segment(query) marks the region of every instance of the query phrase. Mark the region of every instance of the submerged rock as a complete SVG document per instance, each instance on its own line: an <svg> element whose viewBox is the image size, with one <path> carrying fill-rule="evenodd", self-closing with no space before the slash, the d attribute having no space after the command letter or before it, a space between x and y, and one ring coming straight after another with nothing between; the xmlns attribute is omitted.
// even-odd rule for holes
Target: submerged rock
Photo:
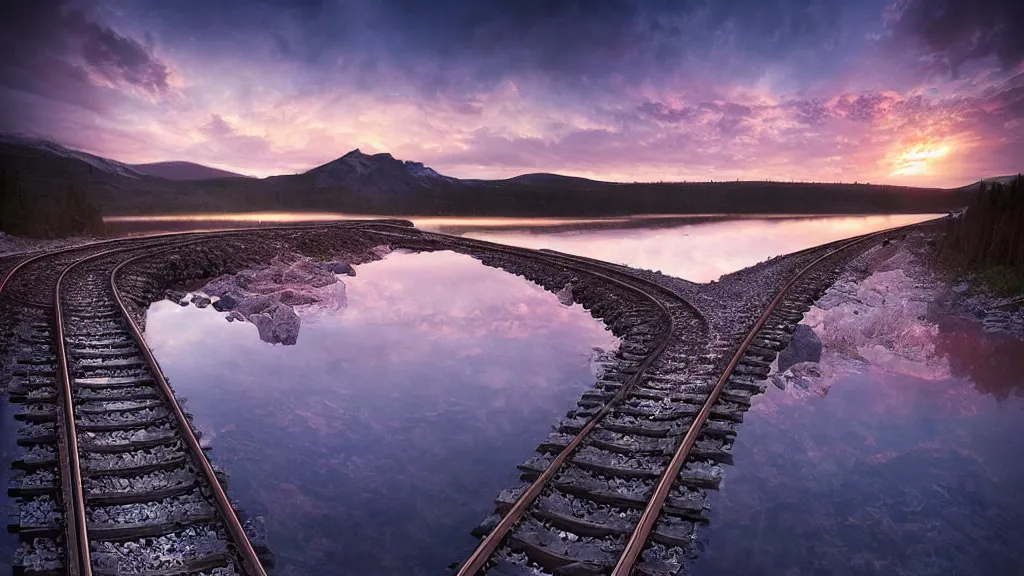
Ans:
<svg viewBox="0 0 1024 576"><path fill-rule="evenodd" d="M821 340L811 327L805 324L798 324L787 347L778 354L778 372L784 372L796 364L807 362L819 362L821 358L822 348Z"/></svg>

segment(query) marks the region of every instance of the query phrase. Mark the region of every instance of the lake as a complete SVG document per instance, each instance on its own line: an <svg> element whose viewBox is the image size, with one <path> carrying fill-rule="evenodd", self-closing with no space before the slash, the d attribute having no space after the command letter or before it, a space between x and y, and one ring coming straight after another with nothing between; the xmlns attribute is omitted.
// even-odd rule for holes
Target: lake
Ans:
<svg viewBox="0 0 1024 576"><path fill-rule="evenodd" d="M419 228L531 248L546 248L651 270L697 282L709 282L726 273L741 269L771 257L845 238L932 219L941 215L915 214L909 215L825 216L737 216L721 215L636 217L628 218L588 219L431 218L427 217L410 217ZM107 224L113 234L149 233L198 229L216 229L278 223L327 222L352 217L344 214L261 213L107 218Z"/></svg>

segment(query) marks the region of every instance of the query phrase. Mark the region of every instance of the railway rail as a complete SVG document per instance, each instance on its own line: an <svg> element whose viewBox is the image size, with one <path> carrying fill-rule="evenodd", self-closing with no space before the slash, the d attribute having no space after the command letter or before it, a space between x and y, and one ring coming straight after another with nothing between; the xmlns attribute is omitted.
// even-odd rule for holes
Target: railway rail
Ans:
<svg viewBox="0 0 1024 576"><path fill-rule="evenodd" d="M308 239L310 230L366 226L365 220L326 225L295 225L189 233L175 233L101 241L45 253L0 257L0 301L6 308L4 333L14 365L9 395L22 409L15 417L23 422L18 441L25 454L13 464L20 471L7 492L20 500L16 511L8 517L8 530L19 533L23 542L15 558L15 572L39 576L138 573L165 575L265 576L259 557L222 487L220 478L200 447L198 437L142 337L114 280L125 264L204 241L219 241L239 235L277 233ZM401 221L386 221L401 229Z"/></svg>
<svg viewBox="0 0 1024 576"><path fill-rule="evenodd" d="M888 230L802 252L803 264L768 304L750 329L739 335L724 337L706 332L702 336L711 340L700 359L683 351L694 344L694 332L681 339L675 333L688 318L675 310L700 315L688 302L655 283L632 276L618 267L555 252L542 253L552 265L601 271L595 274L654 301L667 319L656 342L634 348L627 333L622 345L631 347L631 375L616 386L600 380L596 389L584 394L578 406L538 450L541 455L519 466L526 484L502 492L496 500L497 513L474 532L483 538L470 557L457 568L458 576L536 574L535 567L557 575L602 574L676 574L681 570L698 524L706 522L706 490L716 488L721 478L720 463L732 461L729 451L736 427L754 395L761 393L774 356L784 348L801 316L836 278L836 264L846 260L856 248L895 231ZM483 251L517 253L522 251L473 241Z"/></svg>
<svg viewBox="0 0 1024 576"><path fill-rule="evenodd" d="M30 317L27 346L19 353L21 369L11 395L25 404L18 418L27 421L18 442L27 447L26 457L16 463L25 472L8 491L21 499L20 513L7 524L30 542L21 551L21 573L78 575L131 573L176 574L265 574L230 505L225 510L226 497L187 420L114 291L111 274L121 258L170 243L181 243L180 238L161 242L129 242L126 248L92 247L39 257L26 265L59 270L31 283L36 287L52 279L55 284L51 303L38 298L20 311Z"/></svg>
<svg viewBox="0 0 1024 576"><path fill-rule="evenodd" d="M367 232L392 238L396 245L429 250L453 249L570 295L610 326L622 343L598 382L539 447L539 455L520 465L523 483L498 495L495 513L474 532L483 538L475 551L457 570L459 575L536 574L535 566L554 574L673 574L682 566L679 551L691 546L697 525L706 521L706 491L717 487L739 423L753 396L764 391L763 378L805 310L835 278L835 264L859 246L893 231L885 231L799 253L800 269L777 294L750 329L741 334L717 334L697 307L667 288L614 265L557 252L536 251L418 231L391 223L361 223ZM191 238L252 232L240 230L195 234L174 234L73 248L21 260L0 278L0 293L12 303L21 326L12 396L26 405L18 417L27 423L18 442L28 449L16 465L26 471L11 492L23 500L20 514L7 523L28 539L26 574L115 574L127 566L156 574L264 575L263 568L191 426L125 306L115 280L122 266L182 245Z"/></svg>

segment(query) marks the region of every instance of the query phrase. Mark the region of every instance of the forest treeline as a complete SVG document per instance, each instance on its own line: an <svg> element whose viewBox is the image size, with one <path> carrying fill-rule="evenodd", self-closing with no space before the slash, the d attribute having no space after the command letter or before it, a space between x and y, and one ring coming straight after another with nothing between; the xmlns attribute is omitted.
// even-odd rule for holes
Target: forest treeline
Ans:
<svg viewBox="0 0 1024 576"><path fill-rule="evenodd" d="M0 168L0 231L13 235L36 238L54 238L82 234L103 235L103 222L101 212L88 200L88 192L82 184L67 182L54 187L26 185L26 177L30 177L20 171Z"/></svg>
<svg viewBox="0 0 1024 576"><path fill-rule="evenodd" d="M980 273L997 294L1006 296L1024 291L1024 175L1019 175L1007 183L982 183L970 201L965 212L949 222L940 249L941 257L949 264L968 272Z"/></svg>

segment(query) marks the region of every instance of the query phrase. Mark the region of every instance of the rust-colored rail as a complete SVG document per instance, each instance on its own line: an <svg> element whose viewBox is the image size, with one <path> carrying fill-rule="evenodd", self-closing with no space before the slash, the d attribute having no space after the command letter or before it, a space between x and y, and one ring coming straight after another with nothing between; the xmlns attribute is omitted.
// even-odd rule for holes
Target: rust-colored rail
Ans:
<svg viewBox="0 0 1024 576"><path fill-rule="evenodd" d="M770 316L792 288L809 272L825 260L856 245L889 233L897 229L891 229L869 234L845 243L814 260L795 274L775 296L750 330L716 383L674 454L668 466L661 476L653 494L610 576L630 576L649 537L670 491L704 425L710 416L712 408L725 386L733 371L742 359L747 349L764 326Z"/></svg>
<svg viewBox="0 0 1024 576"><path fill-rule="evenodd" d="M181 244L172 247L149 252L127 259L115 266L110 275L110 285L115 300L156 382L169 406L194 463L201 472L211 489L215 504L241 560L246 576L268 576L247 535L213 469L192 429L191 424L186 417L158 363L137 325L128 312L116 283L116 277L121 268L134 261L178 248Z"/></svg>
<svg viewBox="0 0 1024 576"><path fill-rule="evenodd" d="M90 258L86 257L67 266L58 277L54 291L55 329L54 335L58 369L59 408L62 414L61 424L63 441L58 443L62 472L61 479L65 497L65 540L68 572L75 576L91 576L93 572L89 543L85 501L79 455L72 389L67 353L64 338L63 313L60 296L63 280L70 270ZM103 255L118 251L117 249L98 253Z"/></svg>

